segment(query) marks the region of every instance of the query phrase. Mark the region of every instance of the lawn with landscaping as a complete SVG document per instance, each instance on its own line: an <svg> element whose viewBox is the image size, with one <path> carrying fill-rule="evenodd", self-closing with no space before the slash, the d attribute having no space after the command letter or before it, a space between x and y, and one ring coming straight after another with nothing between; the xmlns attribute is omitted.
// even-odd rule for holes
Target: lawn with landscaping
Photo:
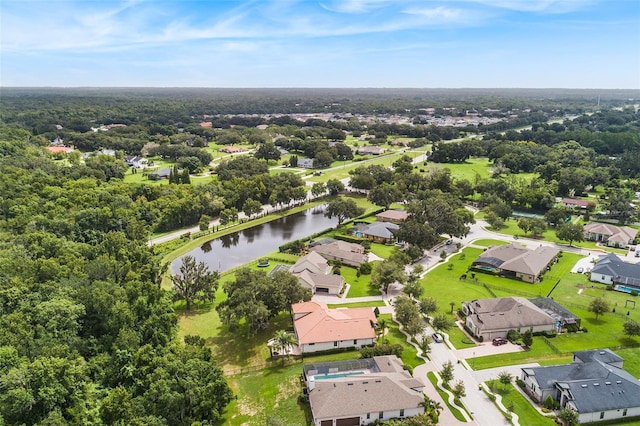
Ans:
<svg viewBox="0 0 640 426"><path fill-rule="evenodd" d="M515 413L518 417L519 424L524 425L556 425L553 419L554 415L547 416L542 414L532 406L532 404L517 390L512 383L506 384L502 384L498 379L485 382L491 391L501 396L503 406L509 411Z"/></svg>

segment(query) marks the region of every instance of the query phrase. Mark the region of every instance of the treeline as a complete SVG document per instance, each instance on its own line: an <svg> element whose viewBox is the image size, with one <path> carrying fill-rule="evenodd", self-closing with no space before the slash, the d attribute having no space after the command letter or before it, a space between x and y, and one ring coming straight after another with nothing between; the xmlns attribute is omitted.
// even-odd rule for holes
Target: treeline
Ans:
<svg viewBox="0 0 640 426"><path fill-rule="evenodd" d="M170 295L159 287L164 269L146 243L154 212L149 199L166 197L148 186L125 185L82 172L86 166L58 166L30 141L28 132L3 127L0 133L0 318L0 423L10 425L56 424L85 425L190 425L196 422L216 422L232 396L222 372L202 338L187 338L184 343L176 340L177 322ZM177 185L165 187L166 192L187 190Z"/></svg>

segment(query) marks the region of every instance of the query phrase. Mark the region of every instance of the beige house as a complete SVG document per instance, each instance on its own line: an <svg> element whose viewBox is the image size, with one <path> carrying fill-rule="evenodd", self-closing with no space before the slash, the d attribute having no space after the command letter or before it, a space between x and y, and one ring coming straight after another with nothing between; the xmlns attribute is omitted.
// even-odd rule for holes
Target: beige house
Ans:
<svg viewBox="0 0 640 426"><path fill-rule="evenodd" d="M389 222L399 224L405 221L408 216L408 212L404 210L397 210L393 209L391 210L387 210L377 214L376 217L377 221L384 222Z"/></svg>
<svg viewBox="0 0 640 426"><path fill-rule="evenodd" d="M466 315L465 326L475 337L482 341L489 341L498 337L505 338L510 330L516 330L522 333L529 329L533 332L556 331L556 319L527 299L519 297L480 299L462 303L462 312Z"/></svg>
<svg viewBox="0 0 640 426"><path fill-rule="evenodd" d="M621 227L605 223L592 222L584 226L584 231L585 239L598 242L605 243L611 247L625 248L633 243L637 235L638 230L625 226Z"/></svg>
<svg viewBox="0 0 640 426"><path fill-rule="evenodd" d="M332 274L332 268L324 257L315 252L312 252L302 257L290 268L290 272L297 277L301 285L309 289L314 293L323 293L335 295L339 294L344 284L344 280L342 276Z"/></svg>
<svg viewBox="0 0 640 426"><path fill-rule="evenodd" d="M359 244L336 240L326 244L318 244L309 248L309 252L314 252L319 254L324 258L328 260L337 260L346 265L358 267L363 263L367 261L367 257L364 253L364 247Z"/></svg>
<svg viewBox="0 0 640 426"><path fill-rule="evenodd" d="M503 246L495 246L488 249L472 263L471 268L478 271L494 273L511 278L519 279L526 282L533 283L540 281L543 274L547 270L555 263L560 252L558 248L546 246L539 246L532 250L519 243L511 243Z"/></svg>
<svg viewBox="0 0 640 426"><path fill-rule="evenodd" d="M373 344L376 336L375 325L377 321L373 308L329 309L325 303L310 301L292 304L294 329L297 340L302 353L306 353L338 349L356 349Z"/></svg>
<svg viewBox="0 0 640 426"><path fill-rule="evenodd" d="M314 426L356 426L365 425L378 421L386 421L393 418L405 418L414 416L424 412L422 391L425 386L422 382L412 377L410 373L404 370L402 361L394 355L364 359L326 363L306 364L303 368L313 419Z"/></svg>

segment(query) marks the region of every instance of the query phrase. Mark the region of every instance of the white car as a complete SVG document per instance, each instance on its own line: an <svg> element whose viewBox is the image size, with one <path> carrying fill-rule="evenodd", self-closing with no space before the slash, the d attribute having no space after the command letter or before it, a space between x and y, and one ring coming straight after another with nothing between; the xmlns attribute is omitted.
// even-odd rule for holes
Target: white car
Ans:
<svg viewBox="0 0 640 426"><path fill-rule="evenodd" d="M436 333L435 332L432 336L432 339L437 343L441 343L443 342L443 338L440 334Z"/></svg>

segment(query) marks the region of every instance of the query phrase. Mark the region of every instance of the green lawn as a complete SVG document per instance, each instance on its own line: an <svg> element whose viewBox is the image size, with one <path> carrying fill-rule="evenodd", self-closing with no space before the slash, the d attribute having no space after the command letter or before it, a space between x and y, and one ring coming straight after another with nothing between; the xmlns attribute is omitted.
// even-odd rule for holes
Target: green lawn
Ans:
<svg viewBox="0 0 640 426"><path fill-rule="evenodd" d="M426 167L422 163L413 168L422 173L422 169L426 172L437 169L446 168L450 170L452 176L459 180L466 179L471 182L475 182L476 175L479 175L482 179L490 177L490 171L494 164L485 157L474 158L469 159L463 163L459 164L443 164L428 162Z"/></svg>
<svg viewBox="0 0 640 426"><path fill-rule="evenodd" d="M454 407L449 404L449 398L447 394L442 389L438 387L436 378L433 372L428 372L427 377L434 387L453 415L458 421L462 422L466 422L465 418L458 409Z"/></svg>
<svg viewBox="0 0 640 426"><path fill-rule="evenodd" d="M417 350L406 342L406 337L399 329L398 324L393 321L391 314L379 314L378 319L384 319L387 325L387 332L382 339L382 341L387 341L391 344L401 344L404 348L401 357L404 364L413 368L424 363L424 361L417 356Z"/></svg>
<svg viewBox="0 0 640 426"><path fill-rule="evenodd" d="M470 338L458 327L454 327L446 331L449 336L449 340L453 345L457 349L463 349L475 346L475 342Z"/></svg>
<svg viewBox="0 0 640 426"><path fill-rule="evenodd" d="M329 304L327 305L329 309L344 308L350 308L373 307L378 307L385 306L385 303L381 300L376 301L362 302L355 302L339 304Z"/></svg>
<svg viewBox="0 0 640 426"><path fill-rule="evenodd" d="M337 162L333 164L338 168L331 170L318 170L321 174L318 176L313 176L306 180L313 182L326 182L331 179L337 179L339 180L350 177L349 171L354 169L360 166L377 165L389 166L402 155L398 153L391 153L378 156L379 157L368 157L360 161L354 161L350 163L344 162Z"/></svg>
<svg viewBox="0 0 640 426"><path fill-rule="evenodd" d="M349 298L371 296L380 296L380 290L375 288L370 285L370 281L371 275L361 275L358 278L356 268L348 266L342 266L340 271L346 282L350 284L350 288L346 298Z"/></svg>
<svg viewBox="0 0 640 426"><path fill-rule="evenodd" d="M507 409L512 408L514 413L518 415L520 425L554 425L556 424L552 417L548 417L543 415L533 407L529 401L515 388L513 384L505 385L501 384L498 380L495 380L486 382L488 386L493 387L494 392L498 394L502 397L502 403Z"/></svg>
<svg viewBox="0 0 640 426"><path fill-rule="evenodd" d="M475 245L487 247L492 246L497 246L504 245L508 244L508 242L503 240L487 239L480 239L472 242Z"/></svg>

